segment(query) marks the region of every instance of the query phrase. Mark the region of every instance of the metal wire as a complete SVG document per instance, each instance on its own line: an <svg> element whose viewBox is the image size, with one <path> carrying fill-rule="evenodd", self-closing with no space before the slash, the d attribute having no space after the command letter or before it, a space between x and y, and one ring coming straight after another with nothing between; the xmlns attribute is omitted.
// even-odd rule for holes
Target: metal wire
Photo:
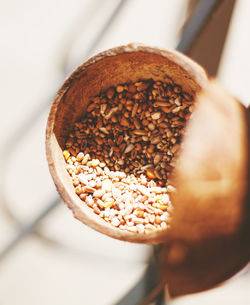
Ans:
<svg viewBox="0 0 250 305"><path fill-rule="evenodd" d="M37 217L21 229L18 233L8 244L0 253L0 258L1 260L4 259L9 252L25 237L33 230L33 228L37 226L58 204L59 200L57 198L49 204Z"/></svg>
<svg viewBox="0 0 250 305"><path fill-rule="evenodd" d="M123 8L128 0L120 0L118 4L114 9L109 17L101 29L100 32L97 33L94 40L87 50L87 51L83 52L85 53L81 61L82 62L89 56L90 56L95 49L98 45L104 36L108 31L113 22L116 18L119 13ZM71 67L67 67L67 58L65 62L64 72L67 76L70 72L71 74L72 69Z"/></svg>
<svg viewBox="0 0 250 305"><path fill-rule="evenodd" d="M181 51L179 52L187 53L188 51L192 46L195 42L199 35L202 31L208 20L210 18L216 7L221 1L222 0L201 0L200 2L185 28L180 41L176 48L176 50Z"/></svg>
<svg viewBox="0 0 250 305"><path fill-rule="evenodd" d="M150 260L147 268L145 273L141 279L137 283L123 298L116 303L116 305L145 305L155 300L158 301L162 291L163 287L160 283L160 270L158 264L159 263L158 256L158 249L156 245L154 248L154 252Z"/></svg>
<svg viewBox="0 0 250 305"><path fill-rule="evenodd" d="M4 161L1 165L0 188L1 203L7 212L21 227L20 231L16 234L0 252L0 261L2 261L10 251L14 249L21 241L25 237L31 232L33 232L36 227L40 222L43 219L57 206L60 201L58 197L54 198L44 209L41 213L34 218L29 224L29 222L22 226L19 221L8 208L8 198L6 198L4 190L4 180L5 174L7 170L8 161L7 157L11 155L11 153L24 135L36 121L41 114L47 107L51 100L51 99L45 103L39 104L38 108L34 111L31 115L16 131L13 135L3 147L1 154L5 156ZM112 23L115 19L128 0L120 0L115 6L113 11L106 21L105 24L101 30L97 35L93 42L85 54L85 58L89 56L93 50L97 47L104 35L108 30ZM66 61L62 67L63 72L67 66ZM0 160L4 160L1 157Z"/></svg>

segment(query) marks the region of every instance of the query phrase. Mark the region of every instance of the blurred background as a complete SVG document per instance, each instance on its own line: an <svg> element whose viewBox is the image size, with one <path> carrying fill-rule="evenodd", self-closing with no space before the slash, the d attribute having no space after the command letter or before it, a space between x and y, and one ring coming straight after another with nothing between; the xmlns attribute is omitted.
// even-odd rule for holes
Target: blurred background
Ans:
<svg viewBox="0 0 250 305"><path fill-rule="evenodd" d="M5 248L23 227L31 222L57 198L55 188L49 173L45 157L45 128L50 103L67 75L84 60L100 51L119 45L134 42L175 49L179 42L189 18L200 1L176 0L129 0L125 1L111 0L42 0L5 1L0 0L0 98L1 108L0 131L0 187L0 251ZM143 276L152 250L150 246L125 243L104 236L90 229L73 218L71 213L60 201L58 205L54 204L48 214L28 236L0 260L0 304L51 305L76 305L115 304ZM207 68L210 74L217 77L224 87L246 105L249 104L250 39L248 33L250 26L250 1L242 0L223 0L223 7L211 16L203 33L186 53ZM204 292L178 298L170 303L175 305L210 304L237 304L246 305L250 303L250 274L246 268L241 273L214 289Z"/></svg>

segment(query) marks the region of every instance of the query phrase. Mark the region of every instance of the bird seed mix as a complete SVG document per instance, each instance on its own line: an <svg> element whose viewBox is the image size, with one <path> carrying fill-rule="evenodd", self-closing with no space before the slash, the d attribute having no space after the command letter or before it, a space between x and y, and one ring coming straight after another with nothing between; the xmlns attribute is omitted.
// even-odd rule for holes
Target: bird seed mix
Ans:
<svg viewBox="0 0 250 305"><path fill-rule="evenodd" d="M88 104L85 116L80 120L76 122L66 141L64 155L67 170L71 177L76 193L84 203L102 218L114 227L136 233L146 233L154 231L160 231L168 228L172 209L171 194L176 190L168 181L169 175L173 169L179 148L186 121L191 115L193 108L193 98L172 82L165 83L151 79L131 83L121 84L115 87L111 87L99 95L92 98Z"/></svg>

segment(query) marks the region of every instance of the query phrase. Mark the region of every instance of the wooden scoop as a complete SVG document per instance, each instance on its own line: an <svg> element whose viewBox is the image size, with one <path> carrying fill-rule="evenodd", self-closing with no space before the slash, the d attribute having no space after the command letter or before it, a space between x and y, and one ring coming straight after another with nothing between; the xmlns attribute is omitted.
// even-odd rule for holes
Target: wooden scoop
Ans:
<svg viewBox="0 0 250 305"><path fill-rule="evenodd" d="M203 290L212 287L231 276L246 264L249 258L249 199L247 202L247 156L248 152L247 127L246 110L234 99L222 90L217 83L208 84L206 73L199 65L180 53L146 46L132 44L111 49L94 56L77 68L65 82L57 94L51 106L46 133L46 149L49 168L59 194L77 219L94 229L111 237L126 241L142 243L160 243L160 266L163 284L168 283L169 292L174 296ZM171 78L173 82L182 86L183 90L192 95L203 92L197 99L198 104L188 127L188 134L184 137L183 148L174 176L177 192L173 202L174 206L171 227L162 233L141 234L128 232L114 227L95 214L76 195L69 175L66 170L62 152L67 137L73 126L74 122L84 115L90 98L111 86L149 78L166 82Z"/></svg>

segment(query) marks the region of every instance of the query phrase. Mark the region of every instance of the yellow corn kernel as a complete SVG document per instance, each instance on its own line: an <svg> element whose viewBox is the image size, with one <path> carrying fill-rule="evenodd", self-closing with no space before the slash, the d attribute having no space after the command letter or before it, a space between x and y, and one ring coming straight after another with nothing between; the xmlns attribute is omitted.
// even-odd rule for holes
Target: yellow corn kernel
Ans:
<svg viewBox="0 0 250 305"><path fill-rule="evenodd" d="M157 202L161 201L163 198L162 196L157 196L156 201Z"/></svg>
<svg viewBox="0 0 250 305"><path fill-rule="evenodd" d="M103 203L103 208L105 208L112 207L114 203L112 200L111 202Z"/></svg>
<svg viewBox="0 0 250 305"><path fill-rule="evenodd" d="M64 150L63 153L65 160L67 161L70 156L70 152L68 150Z"/></svg>
<svg viewBox="0 0 250 305"><path fill-rule="evenodd" d="M166 211L168 208L168 206L166 205L159 205L158 208L164 211Z"/></svg>

